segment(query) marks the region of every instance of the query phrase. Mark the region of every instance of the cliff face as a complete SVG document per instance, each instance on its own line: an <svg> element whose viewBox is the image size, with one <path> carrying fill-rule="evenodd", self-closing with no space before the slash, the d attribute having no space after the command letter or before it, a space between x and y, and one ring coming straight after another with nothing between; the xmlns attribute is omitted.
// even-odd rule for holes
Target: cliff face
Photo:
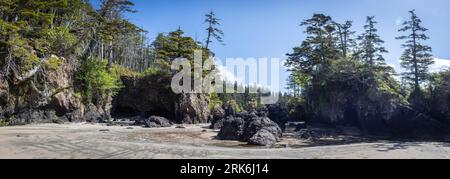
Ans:
<svg viewBox="0 0 450 179"><path fill-rule="evenodd" d="M35 75L32 79L25 81L21 81L15 80L13 76L0 75L0 119L7 122L7 125L20 125L32 123L49 123L72 122L80 122L88 119L87 114L92 114L93 111L98 118L108 115L102 106L95 106L87 105L87 107L82 102L79 95L74 92L74 78L77 67L73 60L61 58L64 62L56 70L46 70L45 73Z"/></svg>
<svg viewBox="0 0 450 179"><path fill-rule="evenodd" d="M438 119L444 123L450 126L450 90L449 92L450 84L450 75L449 75L444 83L437 87L434 91L430 98L429 102L430 106L430 112L432 116Z"/></svg>
<svg viewBox="0 0 450 179"><path fill-rule="evenodd" d="M8 114L11 109L10 108L9 110L7 105L9 100L9 85L7 81L6 81L4 76L0 73L0 120L6 118Z"/></svg>
<svg viewBox="0 0 450 179"><path fill-rule="evenodd" d="M142 117L157 116L165 117L175 123L185 123L189 124L204 123L208 122L210 116L209 101L209 96L201 94L174 94L170 88L170 84L171 80L170 76L160 75L150 75L143 77L122 77L124 87L114 99L112 113L114 117L134 117L138 116Z"/></svg>
<svg viewBox="0 0 450 179"><path fill-rule="evenodd" d="M364 87L356 82L338 82L330 84L333 90L312 94L313 99L310 103L314 117L309 121L328 124L337 126L342 125L357 126L366 134L370 135L389 136L405 138L434 139L444 139L448 132L448 125L445 124L442 117L436 116L437 112L432 112L420 111L416 109L406 101L401 99L392 89L386 88L381 84L373 83ZM448 108L445 104L443 108Z"/></svg>
<svg viewBox="0 0 450 179"><path fill-rule="evenodd" d="M162 74L148 75L144 77L122 77L123 87L117 96L99 101L95 102L99 104L83 104L81 96L74 91L75 87L75 77L77 69L77 64L70 63L72 60L63 59L64 63L54 71L46 71L44 75L39 75L27 81L20 82L12 80L13 78L2 75L0 77L0 119L7 122L7 125L20 125L32 123L49 123L72 122L101 122L110 119L112 113L115 117L139 117L160 116L165 117L176 123L184 123L191 124L208 122L210 116L209 101L209 96L201 94L174 94L170 88L171 76Z"/></svg>

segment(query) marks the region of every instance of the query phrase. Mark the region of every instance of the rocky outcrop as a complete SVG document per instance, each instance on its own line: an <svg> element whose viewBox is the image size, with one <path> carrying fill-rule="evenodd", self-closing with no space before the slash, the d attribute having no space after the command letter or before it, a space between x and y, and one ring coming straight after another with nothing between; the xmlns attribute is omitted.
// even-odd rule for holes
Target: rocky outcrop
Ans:
<svg viewBox="0 0 450 179"><path fill-rule="evenodd" d="M170 75L159 74L157 75L148 75L144 77L122 77L123 84L125 86L114 99L113 102L112 113L113 117L126 117L141 116L146 117L153 116L159 116L164 117L175 123L186 123L190 124L203 123L207 123L210 117L209 102L209 96L202 94L180 94L180 95L173 93L170 87L171 79Z"/></svg>
<svg viewBox="0 0 450 179"><path fill-rule="evenodd" d="M270 105L267 107L268 111L268 117L279 125L283 130L285 129L285 125L289 120L288 113L289 115L287 104L278 103L276 104Z"/></svg>
<svg viewBox="0 0 450 179"><path fill-rule="evenodd" d="M392 136L402 138L414 138L424 140L434 140L436 139L441 140L445 139L449 131L447 126L443 123L431 117L426 114L419 112L410 107L404 106L398 106L392 114L392 115L387 122L387 125Z"/></svg>
<svg viewBox="0 0 450 179"><path fill-rule="evenodd" d="M221 129L226 118L225 110L223 108L216 104L213 108L211 114L210 118L211 124L210 128L213 129L218 130L216 129Z"/></svg>
<svg viewBox="0 0 450 179"><path fill-rule="evenodd" d="M314 116L314 121L319 121L323 124L337 126L341 125L346 126L357 126L364 134L369 135L391 137L420 139L435 140L439 140L443 139L448 130L445 124L433 118L428 114L413 107L408 102L402 101L398 94L386 90L376 86L368 87L362 91L360 89L353 91L356 86L344 86L322 94L319 96L315 96L315 102L313 106Z"/></svg>
<svg viewBox="0 0 450 179"><path fill-rule="evenodd" d="M114 97L112 112L114 117L127 117L140 116L140 115L148 117L152 115L161 116L171 119L175 119L175 103L177 96L173 94L167 84L170 84L170 78L166 77L151 76L141 77L143 78L125 76L121 78L124 88L121 89L118 95Z"/></svg>
<svg viewBox="0 0 450 179"><path fill-rule="evenodd" d="M151 117L143 119L140 119L135 121L135 125L139 126L143 126L147 128L156 128L167 127L171 127L172 125L172 123L167 119L163 117L155 116L151 116Z"/></svg>
<svg viewBox="0 0 450 179"><path fill-rule="evenodd" d="M258 132L252 136L248 141L248 143L252 145L265 146L272 146L278 142L279 140L274 134L269 131L265 129L261 129L263 130L256 131Z"/></svg>
<svg viewBox="0 0 450 179"><path fill-rule="evenodd" d="M428 103L430 105L429 110L430 115L433 117L449 126L450 126L450 71L446 71L448 72L443 72L441 75L442 80L438 82L434 82L435 88L431 93Z"/></svg>
<svg viewBox="0 0 450 179"><path fill-rule="evenodd" d="M244 133L241 138L245 141L247 141L252 144L266 146L274 145L276 142L280 141L283 134L279 126L274 122L268 118L266 117L258 117L248 120L247 122L244 129ZM258 135L264 130L267 134L267 132L273 135L273 138L275 138L275 141L271 143L267 143L268 141L272 141L274 140L258 139L259 138L267 136L268 135ZM266 141L263 143L257 143L257 141Z"/></svg>
<svg viewBox="0 0 450 179"><path fill-rule="evenodd" d="M81 96L75 93L74 77L78 67L77 60L58 57L52 54L52 58L57 58L63 62L61 65L54 69L45 70L45 74L38 73L34 75L32 79L23 80L23 81L15 79L14 75L11 72L8 77L0 75L0 118L7 118L8 125L20 125L32 123L50 123L73 122L101 122L110 118L109 114L110 110L111 99L106 99L100 102L98 100L95 104L83 104L81 100Z"/></svg>
<svg viewBox="0 0 450 179"><path fill-rule="evenodd" d="M0 73L0 105L3 106L7 104L9 96L9 85L4 76Z"/></svg>
<svg viewBox="0 0 450 179"><path fill-rule="evenodd" d="M9 97L9 85L7 81L6 81L4 77L0 72L0 120L4 119L4 118L8 117L8 112L9 114L7 107L8 109L7 103L8 105Z"/></svg>
<svg viewBox="0 0 450 179"><path fill-rule="evenodd" d="M223 126L222 126L218 135L218 138L222 140L242 140L242 137L244 133L244 129L246 124L245 120L239 117L236 117L230 116L223 122Z"/></svg>
<svg viewBox="0 0 450 179"><path fill-rule="evenodd" d="M207 123L210 115L209 102L210 102L208 97L204 94L182 94L178 96L178 101L176 101L175 112L177 121L181 121L181 123L186 124L190 124Z"/></svg>
<svg viewBox="0 0 450 179"><path fill-rule="evenodd" d="M236 104L237 106L236 101L232 100L225 102L222 106L223 110L224 109L226 117L227 116L235 116L237 113Z"/></svg>
<svg viewBox="0 0 450 179"><path fill-rule="evenodd" d="M250 113L244 112L240 113L235 116L228 116L226 120L224 121L223 126L218 134L218 138L222 140L237 140L250 143L249 144L261 146L270 146L274 145L279 142L282 136L282 131L277 124L264 115L265 113L263 112L258 114L263 114L258 116L257 112L255 111Z"/></svg>

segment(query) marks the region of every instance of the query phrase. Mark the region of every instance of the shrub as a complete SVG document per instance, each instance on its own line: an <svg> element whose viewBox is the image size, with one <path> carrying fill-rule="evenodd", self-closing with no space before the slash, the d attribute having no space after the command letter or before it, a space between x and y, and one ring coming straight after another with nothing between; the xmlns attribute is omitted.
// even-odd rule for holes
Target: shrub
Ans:
<svg viewBox="0 0 450 179"><path fill-rule="evenodd" d="M110 96L115 96L122 87L122 85L119 74L113 70L107 70L107 61L103 62L96 59L91 59L83 63L77 75L77 78L79 86L79 91L82 95L83 102L93 102L100 101Z"/></svg>
<svg viewBox="0 0 450 179"><path fill-rule="evenodd" d="M211 110L216 106L214 105L222 106L223 104L222 100L220 98L217 93L211 93L210 96L210 103L209 107Z"/></svg>
<svg viewBox="0 0 450 179"><path fill-rule="evenodd" d="M0 127L4 127L9 125L9 123L7 119L0 119Z"/></svg>
<svg viewBox="0 0 450 179"><path fill-rule="evenodd" d="M50 70L56 70L63 65L64 61L61 59L55 56L51 56L45 65L46 68Z"/></svg>

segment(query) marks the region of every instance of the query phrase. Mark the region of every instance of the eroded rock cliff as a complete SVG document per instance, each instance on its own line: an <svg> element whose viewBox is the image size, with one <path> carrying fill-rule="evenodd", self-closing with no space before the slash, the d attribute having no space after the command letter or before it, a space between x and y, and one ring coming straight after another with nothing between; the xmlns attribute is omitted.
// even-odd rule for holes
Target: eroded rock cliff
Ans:
<svg viewBox="0 0 450 179"><path fill-rule="evenodd" d="M114 117L126 117L141 116L144 118L151 116L159 116L164 117L175 123L184 123L188 124L207 123L209 119L211 111L209 107L209 96L204 94L176 94L171 90L170 85L171 80L170 76L160 75L148 75L144 77L122 77L124 87L114 99L112 112Z"/></svg>

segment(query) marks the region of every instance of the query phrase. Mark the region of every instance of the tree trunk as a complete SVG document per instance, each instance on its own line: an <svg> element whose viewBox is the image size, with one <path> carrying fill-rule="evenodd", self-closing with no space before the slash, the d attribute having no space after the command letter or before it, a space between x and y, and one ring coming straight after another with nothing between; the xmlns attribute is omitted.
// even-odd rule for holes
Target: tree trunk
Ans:
<svg viewBox="0 0 450 179"><path fill-rule="evenodd" d="M419 76L418 64L417 57L417 44L416 35L416 31L415 27L412 28L413 32L413 48L412 52L414 65L414 74L415 90L417 93L420 89Z"/></svg>
<svg viewBox="0 0 450 179"><path fill-rule="evenodd" d="M112 68L113 64L113 41L112 36L109 44L109 55L108 66L108 70Z"/></svg>

